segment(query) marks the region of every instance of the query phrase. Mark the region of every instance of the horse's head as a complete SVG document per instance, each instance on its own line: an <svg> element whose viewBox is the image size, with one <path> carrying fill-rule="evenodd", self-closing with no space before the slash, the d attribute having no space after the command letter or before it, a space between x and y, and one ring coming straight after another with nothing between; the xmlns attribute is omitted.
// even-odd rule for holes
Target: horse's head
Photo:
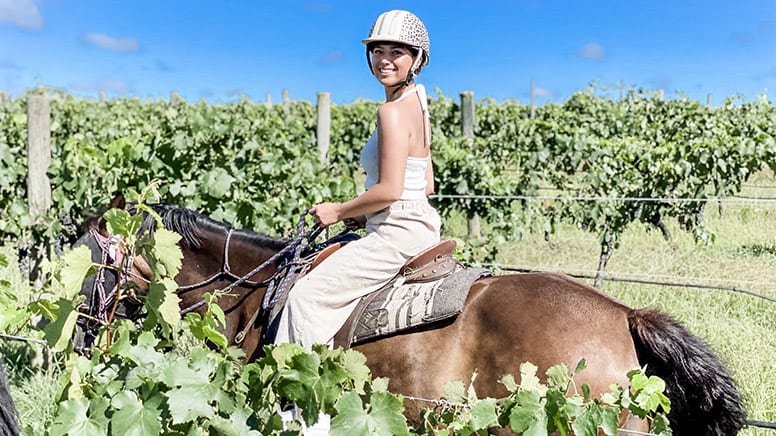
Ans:
<svg viewBox="0 0 776 436"><path fill-rule="evenodd" d="M265 262L288 244L287 240L275 239L247 230L236 230L224 223L213 220L195 211L164 204L147 204L160 218L164 228L180 235L179 247L183 256L181 268L175 279L179 287L177 291L183 313L203 307L204 293L211 292L219 295L218 302L227 316L226 336L231 341L241 332L260 309L267 283L277 269L277 262L270 262L263 268L256 270L257 266ZM82 293L87 296L88 312L91 316L99 310L102 290L114 290L123 284L122 290L132 288L138 297L142 297L152 278L152 269L143 256L134 256L128 270L109 268L87 279L82 286ZM128 256L124 246L111 235L101 214L94 214L84 227L84 234L75 245L85 245L91 249L93 262L102 265L109 264L114 255ZM138 237L152 236L157 230L158 223L155 217L145 213ZM110 208L121 208L133 215L139 212L131 205L126 203L120 195L111 200ZM258 333L252 334L245 341L244 349L251 353L247 346L258 346Z"/></svg>
<svg viewBox="0 0 776 436"><path fill-rule="evenodd" d="M112 317L134 318L142 306L142 297L146 294L151 276L151 268L142 256L135 256L127 251L126 246L121 240L108 232L107 225L103 215L108 209L124 209L128 206L123 196L119 193L114 197L106 208L90 215L80 227L81 235L72 247L85 246L90 250L92 262L98 266L96 274L88 276L83 282L80 293L85 296L85 302L77 310L89 316L79 318L75 339L76 349L84 350L89 348L96 336L100 321L106 321Z"/></svg>

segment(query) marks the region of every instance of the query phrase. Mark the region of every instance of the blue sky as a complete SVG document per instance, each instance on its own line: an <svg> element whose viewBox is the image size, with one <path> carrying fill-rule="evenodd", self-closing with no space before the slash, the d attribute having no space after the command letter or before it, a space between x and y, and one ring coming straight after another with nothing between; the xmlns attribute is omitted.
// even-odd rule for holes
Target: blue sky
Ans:
<svg viewBox="0 0 776 436"><path fill-rule="evenodd" d="M327 0L225 0L221 2L188 0L0 0L0 89L16 97L39 84L63 89L79 96L96 98L102 89L107 96L168 97L173 90L189 101L228 102L245 96L255 101L265 101L268 93L278 103L285 88L291 99L315 101L318 91L329 91L335 103L347 103L359 98L381 100L384 96L381 86L368 74L361 39L366 36L374 19L386 9L407 9L417 14L427 25L431 40L431 62L419 78L434 97L436 89L455 99L461 91L472 90L477 98L529 100L531 80L535 81L537 102L562 101L596 80L602 93L618 96L617 84L650 90L663 89L667 98L685 96L705 102L709 93L717 104L724 98L740 94L749 101L764 93L772 102L776 93L776 0L658 0L642 1L468 0L425 1Z"/></svg>

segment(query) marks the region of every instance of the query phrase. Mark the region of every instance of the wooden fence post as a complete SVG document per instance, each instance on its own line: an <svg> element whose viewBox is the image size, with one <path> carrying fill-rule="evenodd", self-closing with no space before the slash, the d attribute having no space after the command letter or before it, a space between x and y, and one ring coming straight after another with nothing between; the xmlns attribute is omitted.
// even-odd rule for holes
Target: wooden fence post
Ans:
<svg viewBox="0 0 776 436"><path fill-rule="evenodd" d="M535 81L531 79L530 86L530 119L534 119L535 117L535 97L536 93L535 86Z"/></svg>
<svg viewBox="0 0 776 436"><path fill-rule="evenodd" d="M474 138L474 127L475 115L473 95L473 91L464 91L460 93L461 102L462 124L462 135L467 138Z"/></svg>
<svg viewBox="0 0 776 436"><path fill-rule="evenodd" d="M282 92L282 102L284 106L288 107L290 104L289 94L287 89L283 89Z"/></svg>
<svg viewBox="0 0 776 436"><path fill-rule="evenodd" d="M46 95L29 95L27 99L28 163L27 191L29 212L34 224L41 224L52 204L52 195L50 183L47 172L51 163L51 137L50 104ZM39 285L40 275L40 266L44 257L48 256L48 252L42 241L30 241L27 256L29 260L27 273L29 281Z"/></svg>
<svg viewBox="0 0 776 436"><path fill-rule="evenodd" d="M30 95L27 100L28 136L28 204L31 217L35 220L46 214L52 203L50 182L47 173L51 160L50 106L48 97L39 95Z"/></svg>
<svg viewBox="0 0 776 436"><path fill-rule="evenodd" d="M462 127L462 137L474 139L475 106L473 96L473 91L463 91L460 95L461 101ZM470 238L481 238L480 225L480 216L475 212L474 215L469 218L468 225L468 234Z"/></svg>
<svg viewBox="0 0 776 436"><path fill-rule="evenodd" d="M290 103L289 94L287 89L283 89L282 92L282 102L285 114L286 119L288 122L288 118L290 115Z"/></svg>
<svg viewBox="0 0 776 436"><path fill-rule="evenodd" d="M317 98L317 127L316 131L317 139L317 144L322 162L327 163L328 161L327 155L330 143L331 113L331 102L330 93L326 92L319 92Z"/></svg>
<svg viewBox="0 0 776 436"><path fill-rule="evenodd" d="M272 106L272 97L271 93L267 93L266 96L266 105L270 107Z"/></svg>
<svg viewBox="0 0 776 436"><path fill-rule="evenodd" d="M707 108L710 109L712 108L712 96L713 95L709 94L707 96Z"/></svg>

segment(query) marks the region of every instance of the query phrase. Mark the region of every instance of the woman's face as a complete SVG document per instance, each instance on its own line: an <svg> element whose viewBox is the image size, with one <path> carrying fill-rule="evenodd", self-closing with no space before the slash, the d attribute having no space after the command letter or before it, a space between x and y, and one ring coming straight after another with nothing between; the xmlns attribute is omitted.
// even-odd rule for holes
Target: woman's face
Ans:
<svg viewBox="0 0 776 436"><path fill-rule="evenodd" d="M371 53L373 75L385 86L393 86L405 80L413 63L413 53L409 48L401 44L385 43L379 43L372 47Z"/></svg>

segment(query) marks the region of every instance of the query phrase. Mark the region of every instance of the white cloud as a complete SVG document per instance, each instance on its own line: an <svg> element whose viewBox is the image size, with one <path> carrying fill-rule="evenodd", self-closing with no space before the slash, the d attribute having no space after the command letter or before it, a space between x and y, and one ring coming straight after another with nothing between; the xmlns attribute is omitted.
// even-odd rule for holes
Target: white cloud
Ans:
<svg viewBox="0 0 776 436"><path fill-rule="evenodd" d="M136 39L130 38L115 38L105 34L99 33L89 33L84 36L85 41L98 47L114 51L125 52L135 52L139 51L139 43Z"/></svg>
<svg viewBox="0 0 776 436"><path fill-rule="evenodd" d="M0 21L6 21L11 22L22 29L33 31L40 31L43 27L43 21L37 6L33 0L0 0Z"/></svg>
<svg viewBox="0 0 776 436"><path fill-rule="evenodd" d="M586 44L579 50L578 54L583 58L595 61L601 60L604 56L605 52L604 48L600 45L596 43L591 42Z"/></svg>

